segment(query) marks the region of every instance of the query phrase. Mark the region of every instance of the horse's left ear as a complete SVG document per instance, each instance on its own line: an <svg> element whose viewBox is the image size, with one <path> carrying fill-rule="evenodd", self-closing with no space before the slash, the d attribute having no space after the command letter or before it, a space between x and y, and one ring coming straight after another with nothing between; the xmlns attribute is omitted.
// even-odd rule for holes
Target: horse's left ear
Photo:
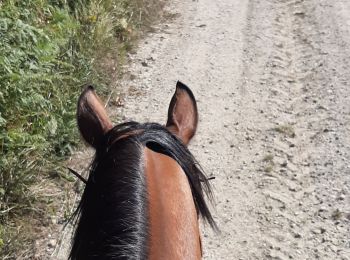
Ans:
<svg viewBox="0 0 350 260"><path fill-rule="evenodd" d="M80 96L78 101L77 116L77 120L79 129L82 136L85 140L89 144L96 149L99 146L104 135L107 132L112 128L112 124L100 99L96 94L93 87L89 85L85 87L85 89Z"/></svg>
<svg viewBox="0 0 350 260"><path fill-rule="evenodd" d="M178 81L176 86L176 90L171 100L168 111L168 118L166 126L170 131L181 139L186 146L189 143L196 131L198 123L198 114L196 101L192 92L188 87L179 81Z"/></svg>

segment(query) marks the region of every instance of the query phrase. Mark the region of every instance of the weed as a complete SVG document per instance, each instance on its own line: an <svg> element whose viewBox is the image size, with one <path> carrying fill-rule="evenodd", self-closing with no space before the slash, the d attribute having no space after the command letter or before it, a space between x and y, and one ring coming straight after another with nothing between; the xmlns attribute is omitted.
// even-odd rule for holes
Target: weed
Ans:
<svg viewBox="0 0 350 260"><path fill-rule="evenodd" d="M343 217L343 213L338 209L336 209L332 214L332 219L335 220L339 220Z"/></svg>
<svg viewBox="0 0 350 260"><path fill-rule="evenodd" d="M273 170L275 165L274 160L273 162L274 156L272 154L268 154L264 156L262 162L263 160L264 166L263 171L267 173L271 173Z"/></svg>
<svg viewBox="0 0 350 260"><path fill-rule="evenodd" d="M263 161L264 162L273 162L273 160L274 156L272 154L268 154L264 156Z"/></svg>
<svg viewBox="0 0 350 260"><path fill-rule="evenodd" d="M295 131L293 127L294 126L292 126L288 124L286 125L281 125L274 128L272 129L277 132L285 135L291 138L294 138L295 136Z"/></svg>
<svg viewBox="0 0 350 260"><path fill-rule="evenodd" d="M92 0L26 0L0 1L0 157L0 259L16 259L27 248L35 237L35 225L43 225L51 214L55 213L53 198L58 194L52 194L52 190L62 190L67 180L72 181L63 174L62 161L70 154L78 142L75 119L76 100L81 91L80 85L86 82L94 82L99 91L107 93L107 86L115 80L123 56L130 48L139 28L143 25L151 23L150 14L159 11L151 4L162 3L158 0L143 1L139 0L108 0L104 1Z"/></svg>
<svg viewBox="0 0 350 260"><path fill-rule="evenodd" d="M272 164L268 164L270 165L266 165L264 168L264 172L269 173L271 173L273 171L274 167Z"/></svg>

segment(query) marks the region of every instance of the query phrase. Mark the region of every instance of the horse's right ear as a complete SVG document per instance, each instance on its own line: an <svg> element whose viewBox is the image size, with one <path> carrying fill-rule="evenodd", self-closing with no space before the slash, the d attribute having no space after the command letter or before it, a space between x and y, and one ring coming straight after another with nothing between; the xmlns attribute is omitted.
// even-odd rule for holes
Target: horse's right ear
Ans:
<svg viewBox="0 0 350 260"><path fill-rule="evenodd" d="M190 141L196 132L198 121L198 113L197 108L196 101L192 92L186 85L178 81L176 86L176 90L171 100L168 111L168 118L166 126L168 129L170 131L182 140L182 141L186 146Z"/></svg>
<svg viewBox="0 0 350 260"><path fill-rule="evenodd" d="M85 87L78 101L77 114L77 119L79 131L86 142L95 148L99 146L101 141L104 134L112 128L112 124L100 99L96 94L93 87L89 85Z"/></svg>

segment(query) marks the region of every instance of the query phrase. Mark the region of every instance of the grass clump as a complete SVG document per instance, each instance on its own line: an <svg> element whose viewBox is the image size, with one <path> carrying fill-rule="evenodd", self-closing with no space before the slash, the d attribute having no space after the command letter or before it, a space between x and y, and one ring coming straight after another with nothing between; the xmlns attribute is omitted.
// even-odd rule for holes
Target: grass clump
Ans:
<svg viewBox="0 0 350 260"><path fill-rule="evenodd" d="M281 125L274 128L272 129L277 132L285 135L291 138L294 138L296 136L294 128L290 125L289 124L285 125Z"/></svg>
<svg viewBox="0 0 350 260"><path fill-rule="evenodd" d="M273 162L273 160L274 156L272 154L268 154L264 156L263 161L264 162L268 162L269 163Z"/></svg>
<svg viewBox="0 0 350 260"><path fill-rule="evenodd" d="M264 156L262 162L263 160L264 166L263 171L267 173L271 173L273 171L275 164L273 158L274 160L274 156L272 154L268 154Z"/></svg>
<svg viewBox="0 0 350 260"><path fill-rule="evenodd" d="M151 0L146 2L139 0L108 0L104 1L90 0L75 1L71 0L9 0L0 2L0 259L16 259L23 250L35 239L35 225L42 225L48 214L55 214L55 208L52 202L55 193L43 188L36 191L34 187L49 187L53 191L63 186L62 177L65 177L60 163L70 154L78 142L78 135L76 131L75 114L77 98L81 91L81 85L86 82L94 82L99 91L107 93L107 86L116 79L118 69L123 60L123 56L130 48L139 28L145 24L149 24L161 6L160 0ZM24 257L30 258L28 251Z"/></svg>
<svg viewBox="0 0 350 260"><path fill-rule="evenodd" d="M264 170L265 173L271 173L273 171L274 167L274 165L270 164L269 165L265 165Z"/></svg>
<svg viewBox="0 0 350 260"><path fill-rule="evenodd" d="M338 209L334 210L334 211L331 216L333 220L340 220L343 216L343 212L342 212Z"/></svg>

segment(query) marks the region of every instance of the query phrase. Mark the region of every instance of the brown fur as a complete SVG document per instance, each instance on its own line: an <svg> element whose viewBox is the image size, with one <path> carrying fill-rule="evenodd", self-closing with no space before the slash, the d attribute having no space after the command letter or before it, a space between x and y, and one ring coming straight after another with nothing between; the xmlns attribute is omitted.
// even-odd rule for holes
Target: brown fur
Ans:
<svg viewBox="0 0 350 260"><path fill-rule="evenodd" d="M196 132L198 121L198 113L195 99L190 89L179 81L169 107L166 128L156 123L141 124L130 122L113 127L102 103L90 85L86 88L79 98L77 116L79 129L86 142L96 149L96 156L83 196L76 213L80 218L69 259L92 259L96 256L100 259L117 259L134 254L137 258L155 260L177 260L188 259L195 260L201 258L201 245L198 219L199 213L213 228L217 228L205 201L203 195L211 196L210 186L203 172L197 166L197 162L186 147Z"/></svg>
<svg viewBox="0 0 350 260"><path fill-rule="evenodd" d="M172 158L146 148L144 149L145 159L145 170L147 182L149 199L150 236L150 244L149 259L153 260L200 259L201 255L198 220L190 186L186 175L181 168Z"/></svg>

